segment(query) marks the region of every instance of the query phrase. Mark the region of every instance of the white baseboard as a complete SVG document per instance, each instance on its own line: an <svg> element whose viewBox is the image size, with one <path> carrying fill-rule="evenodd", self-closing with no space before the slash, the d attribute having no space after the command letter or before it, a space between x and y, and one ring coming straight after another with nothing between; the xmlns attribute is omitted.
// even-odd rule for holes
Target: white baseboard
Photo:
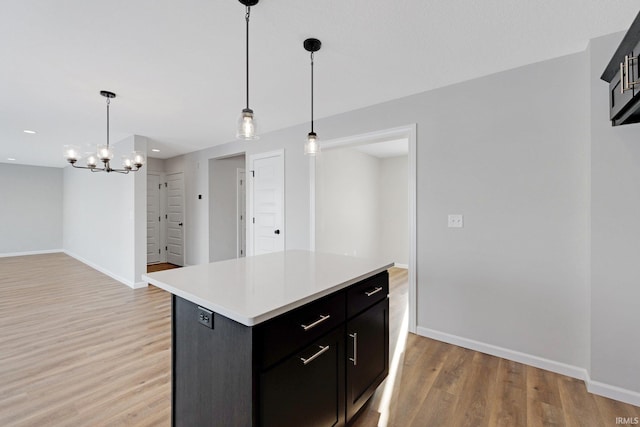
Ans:
<svg viewBox="0 0 640 427"><path fill-rule="evenodd" d="M584 368L571 365L489 344L438 331L431 329L417 326L417 334L426 337L458 346L542 369L585 381L588 392L633 405L640 406L640 393L591 380L588 371Z"/></svg>
<svg viewBox="0 0 640 427"><path fill-rule="evenodd" d="M587 390L591 393L629 404L640 407L640 393L592 380L589 377L586 382Z"/></svg>
<svg viewBox="0 0 640 427"><path fill-rule="evenodd" d="M129 287L133 289L137 287L137 283L134 283L94 263L78 255L68 251L64 250L63 252L68 255L83 263L100 272ZM138 286L139 287L143 286Z"/></svg>
<svg viewBox="0 0 640 427"><path fill-rule="evenodd" d="M143 281L139 282L135 282L133 289L136 289L148 287L148 283Z"/></svg>
<svg viewBox="0 0 640 427"><path fill-rule="evenodd" d="M409 268L408 264L404 264L394 263L394 267L395 267L403 269L407 269Z"/></svg>
<svg viewBox="0 0 640 427"><path fill-rule="evenodd" d="M524 353L501 347L469 339L418 326L417 331L419 335L477 351L546 370L582 380L586 380L588 378L586 369Z"/></svg>
<svg viewBox="0 0 640 427"><path fill-rule="evenodd" d="M47 254L56 253L60 253L64 252L63 249L51 249L53 250L48 250L30 251L22 252L4 253L0 253L0 258L7 257L25 256L32 255Z"/></svg>

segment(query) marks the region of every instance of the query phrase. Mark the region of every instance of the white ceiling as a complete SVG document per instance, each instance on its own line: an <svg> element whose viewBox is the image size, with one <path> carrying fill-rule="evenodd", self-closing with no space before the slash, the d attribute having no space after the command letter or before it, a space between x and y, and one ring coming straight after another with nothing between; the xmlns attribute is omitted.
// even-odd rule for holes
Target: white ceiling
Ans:
<svg viewBox="0 0 640 427"><path fill-rule="evenodd" d="M236 0L121 0L99 1L75 0L3 0L0 15L0 163L12 156L16 163L64 167L63 144L95 145L105 140L105 100L97 93L105 88L118 94L111 107L111 141L117 141L135 133L150 138L151 147L162 150L153 157L166 158L233 140L236 120L244 104L244 7ZM324 43L315 60L315 118L328 116L519 66L583 50L590 38L627 29L638 11L638 0L454 0L263 0L251 10L251 105L260 123L262 133L309 121L309 55L302 47L303 39L316 36ZM39 132L33 136L23 133L26 128Z"/></svg>

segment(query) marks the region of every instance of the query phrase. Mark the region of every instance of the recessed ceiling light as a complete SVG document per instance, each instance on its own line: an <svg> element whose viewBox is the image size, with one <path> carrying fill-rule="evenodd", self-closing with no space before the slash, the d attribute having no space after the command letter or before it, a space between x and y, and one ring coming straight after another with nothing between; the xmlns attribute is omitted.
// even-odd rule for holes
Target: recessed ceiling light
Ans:
<svg viewBox="0 0 640 427"><path fill-rule="evenodd" d="M7 160L12 161L16 161L16 159L11 157L8 157Z"/></svg>
<svg viewBox="0 0 640 427"><path fill-rule="evenodd" d="M35 131L29 130L25 130L22 132L29 134L34 134L38 133Z"/></svg>
<svg viewBox="0 0 640 427"><path fill-rule="evenodd" d="M160 150L155 148L154 148L150 151L155 152L160 152Z"/></svg>

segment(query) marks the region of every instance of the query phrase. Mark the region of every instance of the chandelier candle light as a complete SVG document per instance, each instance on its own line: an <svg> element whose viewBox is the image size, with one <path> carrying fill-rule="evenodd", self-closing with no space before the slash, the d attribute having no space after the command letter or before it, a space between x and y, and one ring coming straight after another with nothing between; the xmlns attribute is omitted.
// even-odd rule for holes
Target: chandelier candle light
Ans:
<svg viewBox="0 0 640 427"><path fill-rule="evenodd" d="M259 139L257 132L257 122L254 116L254 112L249 106L249 30L250 8L258 3L259 0L239 0L242 4L246 6L246 12L245 16L246 24L246 108L243 109L237 124L237 131L236 136L238 139L251 140Z"/></svg>
<svg viewBox="0 0 640 427"><path fill-rule="evenodd" d="M314 131L314 84L314 76L313 72L314 68L314 52L320 51L321 45L321 41L314 38L309 38L304 41L303 45L306 51L310 52L311 64L311 131L308 133L307 140L304 147L304 151L306 155L314 156L320 152L320 148L317 135Z"/></svg>
<svg viewBox="0 0 640 427"><path fill-rule="evenodd" d="M106 98L107 110L107 132L106 145L98 145L96 154L87 154L86 166L80 166L76 165L77 161L81 159L80 151L77 146L69 145L64 145L64 151L65 159L75 168L89 169L93 172L114 172L126 174L140 170L145 162L145 155L140 151L134 151L130 157L123 156L123 169L116 169L111 167L109 162L113 159L114 153L109 144L109 112L110 100L116 97L115 93L103 90L99 94ZM99 160L103 163L102 167L97 167Z"/></svg>

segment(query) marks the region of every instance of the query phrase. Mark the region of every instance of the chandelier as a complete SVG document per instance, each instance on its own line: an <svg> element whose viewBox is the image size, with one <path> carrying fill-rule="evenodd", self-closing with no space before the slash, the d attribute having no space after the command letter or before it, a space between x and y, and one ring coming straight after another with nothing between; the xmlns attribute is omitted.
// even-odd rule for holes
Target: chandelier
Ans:
<svg viewBox="0 0 640 427"><path fill-rule="evenodd" d="M145 162L145 155L140 151L133 151L130 157L123 155L122 164L122 169L111 168L110 161L114 158L114 153L109 144L109 114L110 100L116 97L115 93L103 90L99 94L106 98L106 112L107 122L106 145L98 145L96 154L87 154L86 161L86 166L79 166L76 164L81 157L79 147L72 145L64 145L64 158L75 168L88 169L94 172L114 172L126 174L140 170ZM98 162L102 162L102 166L98 167Z"/></svg>

